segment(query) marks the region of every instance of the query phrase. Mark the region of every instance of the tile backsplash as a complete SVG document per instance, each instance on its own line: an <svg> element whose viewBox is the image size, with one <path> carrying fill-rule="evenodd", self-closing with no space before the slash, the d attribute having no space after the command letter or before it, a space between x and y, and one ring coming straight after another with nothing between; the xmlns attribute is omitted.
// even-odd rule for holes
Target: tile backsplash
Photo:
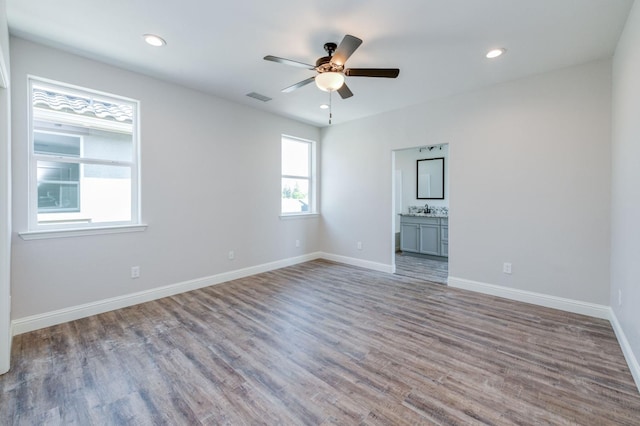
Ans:
<svg viewBox="0 0 640 426"><path fill-rule="evenodd" d="M429 207L430 211L430 214L446 216L448 216L448 207L444 207L434 206L433 207ZM408 209L408 213L410 214L425 213L425 207L423 206L409 206Z"/></svg>

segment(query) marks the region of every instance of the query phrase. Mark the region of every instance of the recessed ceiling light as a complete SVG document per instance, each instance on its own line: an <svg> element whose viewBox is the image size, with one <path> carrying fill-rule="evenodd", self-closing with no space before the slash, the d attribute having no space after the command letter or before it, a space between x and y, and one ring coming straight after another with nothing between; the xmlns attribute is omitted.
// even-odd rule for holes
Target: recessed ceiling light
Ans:
<svg viewBox="0 0 640 426"><path fill-rule="evenodd" d="M320 105L320 108L323 109L328 109L329 107L329 105L325 104Z"/></svg>
<svg viewBox="0 0 640 426"><path fill-rule="evenodd" d="M144 34L143 37L146 43L147 43L152 46L156 47L160 47L166 45L166 41L160 37L156 35L152 34Z"/></svg>
<svg viewBox="0 0 640 426"><path fill-rule="evenodd" d="M502 55L506 52L506 49L504 48L496 48L498 49L493 49L489 51L486 55L486 59L487 58L491 59L496 58Z"/></svg>

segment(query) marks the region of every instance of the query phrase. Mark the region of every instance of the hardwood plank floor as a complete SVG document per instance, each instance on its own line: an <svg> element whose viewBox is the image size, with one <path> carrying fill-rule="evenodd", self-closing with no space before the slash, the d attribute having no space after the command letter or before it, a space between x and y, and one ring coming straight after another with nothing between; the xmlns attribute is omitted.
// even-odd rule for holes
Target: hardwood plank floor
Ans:
<svg viewBox="0 0 640 426"><path fill-rule="evenodd" d="M16 336L13 347L12 370L0 378L0 425L64 424L163 424L296 425L523 424L640 425L640 398L609 322L450 288L407 277L376 272L325 261L314 261Z"/></svg>
<svg viewBox="0 0 640 426"><path fill-rule="evenodd" d="M423 256L407 253L395 253L396 274L420 279L441 284L447 284L448 280L448 262L447 258L436 258L438 257L428 258Z"/></svg>

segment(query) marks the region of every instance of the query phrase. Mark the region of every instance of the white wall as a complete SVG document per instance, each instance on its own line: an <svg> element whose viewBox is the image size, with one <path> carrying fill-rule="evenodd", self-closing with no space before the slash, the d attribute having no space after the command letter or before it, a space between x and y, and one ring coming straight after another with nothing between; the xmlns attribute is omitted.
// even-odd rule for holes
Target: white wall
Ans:
<svg viewBox="0 0 640 426"><path fill-rule="evenodd" d="M611 294L611 306L629 345L626 354L635 376L636 384L640 387L640 321L640 239L640 81L640 3L636 1L629 16L627 23L616 50L613 65L612 200ZM623 302L619 305L619 292Z"/></svg>
<svg viewBox="0 0 640 426"><path fill-rule="evenodd" d="M11 195L10 128L10 91L8 87L4 88L2 83L3 77L7 86L9 85L9 37L6 16L6 0L0 0L0 375L9 370L9 360L11 348L10 311L11 304L10 293L10 246L11 224L10 214L11 204Z"/></svg>
<svg viewBox="0 0 640 426"><path fill-rule="evenodd" d="M611 62L605 60L532 77L324 129L322 151L323 251L384 264L392 264L392 228L393 218L391 150L415 146L415 140L450 142L450 245L449 272L452 277L596 304L609 305L610 140ZM513 262L513 275L502 274L502 262ZM363 241L363 251L356 250L356 241Z"/></svg>
<svg viewBox="0 0 640 426"><path fill-rule="evenodd" d="M12 272L13 300L12 318L17 319L249 267L314 252L319 249L318 233L319 219L280 220L280 138L283 133L319 141L319 132L317 128L235 104L201 93L12 37L11 42L13 97L13 246ZM27 74L47 78L141 100L142 220L150 226L145 232L25 241L16 234L27 229ZM130 267L140 265L141 277L135 280L130 279ZM235 250L235 261L227 260L228 250ZM301 247L295 248L295 239L300 239Z"/></svg>

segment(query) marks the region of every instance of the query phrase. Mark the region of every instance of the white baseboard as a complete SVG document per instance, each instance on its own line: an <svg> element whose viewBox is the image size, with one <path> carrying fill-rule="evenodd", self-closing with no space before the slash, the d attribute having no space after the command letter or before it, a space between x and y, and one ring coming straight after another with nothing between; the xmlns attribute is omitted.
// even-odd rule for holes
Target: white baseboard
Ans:
<svg viewBox="0 0 640 426"><path fill-rule="evenodd" d="M142 303L233 280L317 259L322 257L321 253L316 252L296 257L223 273L139 292L98 301L17 319L12 321L12 334L16 335L63 323L98 314Z"/></svg>
<svg viewBox="0 0 640 426"><path fill-rule="evenodd" d="M610 307L610 321L630 370L634 379L636 386L640 393L640 364L637 357L634 353L624 332L614 312Z"/></svg>
<svg viewBox="0 0 640 426"><path fill-rule="evenodd" d="M350 257L327 253L321 253L321 258L328 260L355 266L361 267L381 272L390 273L394 273L394 269L392 265L369 261Z"/></svg>
<svg viewBox="0 0 640 426"><path fill-rule="evenodd" d="M596 304L564 298L538 293L516 289L459 278L449 276L448 281L448 285L454 288L458 288L477 292L537 305L589 316L604 319L610 319L610 306Z"/></svg>

